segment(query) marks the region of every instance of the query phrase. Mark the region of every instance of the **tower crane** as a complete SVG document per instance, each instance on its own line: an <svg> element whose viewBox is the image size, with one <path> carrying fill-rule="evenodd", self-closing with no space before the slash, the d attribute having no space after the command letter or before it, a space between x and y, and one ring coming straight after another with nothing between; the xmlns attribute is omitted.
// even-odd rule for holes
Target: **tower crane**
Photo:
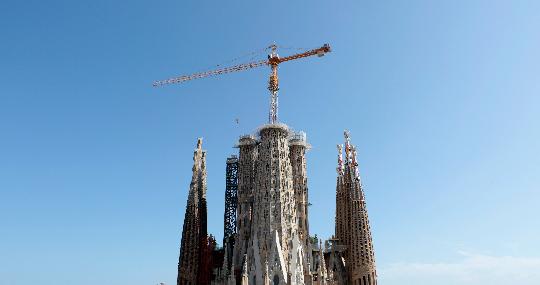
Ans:
<svg viewBox="0 0 540 285"><path fill-rule="evenodd" d="M277 53L277 46L274 44L269 47L271 51L266 60L256 61L213 70L176 77L168 79L155 81L153 84L154 87L177 83L181 83L192 80L202 78L223 74L246 70L263 66L268 66L272 69L269 78L268 87L267 87L270 92L270 99L269 124L273 124L278 122L278 95L279 85L277 69L280 64L285 62L316 55L320 57L331 51L329 44L325 44L318 48L312 49L302 53L299 53L284 57L280 57Z"/></svg>

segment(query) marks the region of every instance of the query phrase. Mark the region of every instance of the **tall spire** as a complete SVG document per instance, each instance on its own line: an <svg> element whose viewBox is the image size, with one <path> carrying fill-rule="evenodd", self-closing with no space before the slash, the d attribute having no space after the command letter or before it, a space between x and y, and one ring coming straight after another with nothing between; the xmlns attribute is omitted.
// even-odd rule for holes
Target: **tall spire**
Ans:
<svg viewBox="0 0 540 285"><path fill-rule="evenodd" d="M194 151L193 160L192 175L186 208L183 227L178 268L178 272L177 285L190 284L206 284L204 280L208 270L207 265L208 243L206 217L206 166L205 162L206 158L206 152L202 148L202 137L197 140L197 147Z"/></svg>
<svg viewBox="0 0 540 285"><path fill-rule="evenodd" d="M370 225L366 207L364 191L361 184L358 168L357 155L357 151L355 146L351 144L349 131L344 131L346 156L344 176L338 176L336 195L336 237L339 243L347 248L344 255L348 282L350 284L376 284L377 278Z"/></svg>
<svg viewBox="0 0 540 285"><path fill-rule="evenodd" d="M338 165L336 169L339 176L341 176L343 175L344 167L343 160L343 156L342 151L343 145L339 144L338 146L337 144L338 154Z"/></svg>

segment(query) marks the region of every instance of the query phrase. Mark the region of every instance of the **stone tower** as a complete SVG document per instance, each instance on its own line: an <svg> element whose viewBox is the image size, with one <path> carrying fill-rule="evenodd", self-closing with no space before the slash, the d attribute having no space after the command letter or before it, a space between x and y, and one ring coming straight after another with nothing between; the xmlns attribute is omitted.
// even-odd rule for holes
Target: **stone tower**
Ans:
<svg viewBox="0 0 540 285"><path fill-rule="evenodd" d="M293 142L289 128L283 124L269 124L260 128L257 136L249 135L240 137L238 144L239 151L238 164L238 198L236 243L233 252L234 273L237 278L247 278L249 284L263 284L269 280L276 284L304 284L304 277L309 275L309 270L306 266L304 249L303 245L304 235L308 236L307 219L307 192L304 155L306 146L305 139ZM301 206L302 222L298 217L297 208ZM303 198L297 203L296 195ZM304 232L299 233L300 223ZM297 177L297 186L295 186L294 177ZM295 159L293 165L290 159Z"/></svg>
<svg viewBox="0 0 540 285"><path fill-rule="evenodd" d="M303 246L305 257L304 270L306 274L305 280L311 280L310 272L313 270L308 266L313 264L311 253L311 243L309 231L308 206L309 206L308 197L306 158L306 152L310 147L306 139L306 134L303 132L299 132L291 134L289 141L289 154L292 170L293 187L297 212L297 224L299 235L299 239Z"/></svg>
<svg viewBox="0 0 540 285"><path fill-rule="evenodd" d="M342 146L338 144L338 162L337 173L338 171L336 194L336 231L335 235L338 244L345 247L344 256L347 275L347 284L362 285L377 285L377 278L371 232L366 205L365 197L359 174L356 153L356 148L350 142L349 134L346 130L345 135L345 159L343 162L342 151Z"/></svg>
<svg viewBox="0 0 540 285"><path fill-rule="evenodd" d="M237 235L233 252L233 263L236 276L240 276L243 264L244 264L244 257L247 252L251 231L252 202L253 196L253 190L255 178L255 164L257 157L257 143L255 137L251 135L245 135L240 138L238 145L239 150L238 167L238 171L237 175L238 179L237 212Z"/></svg>
<svg viewBox="0 0 540 285"><path fill-rule="evenodd" d="M253 196L253 214L251 228L251 246L248 252L248 263L251 267L250 272L250 280L256 280L255 284L262 284L264 265L268 262L268 274L275 284L304 284L304 253L298 237L298 225L295 196L292 178L292 169L289 154L289 136L290 132L287 126L283 124L269 124L262 127L259 131L260 141L258 147L258 155L256 164L255 189Z"/></svg>
<svg viewBox="0 0 540 285"><path fill-rule="evenodd" d="M178 268L178 272L177 285L207 284L206 280L209 273L207 271L207 226L206 215L207 211L206 206L206 151L202 150L202 139L198 138L197 147L194 152L193 161L192 175L186 208L183 227Z"/></svg>

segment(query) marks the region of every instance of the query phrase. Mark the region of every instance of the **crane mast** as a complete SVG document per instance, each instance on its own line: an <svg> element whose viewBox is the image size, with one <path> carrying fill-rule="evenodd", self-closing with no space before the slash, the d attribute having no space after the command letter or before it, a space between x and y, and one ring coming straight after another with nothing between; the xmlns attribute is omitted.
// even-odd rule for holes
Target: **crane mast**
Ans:
<svg viewBox="0 0 540 285"><path fill-rule="evenodd" d="M277 70L279 63L279 57L276 51L277 48L276 45L272 45L271 48L272 50L268 57L268 62L271 68L271 73L269 78L268 89L270 92L270 106L269 117L268 121L270 125L277 122L278 110L278 96L279 84L278 79Z"/></svg>
<svg viewBox="0 0 540 285"><path fill-rule="evenodd" d="M278 71L278 67L281 63L298 59L315 55L321 57L332 50L328 44L326 44L318 48L284 57L281 59L277 53L277 46L274 44L269 47L271 50L267 60L262 60L214 70L176 77L164 80L155 81L153 84L154 87L177 83L182 83L191 80L213 76L234 72L241 71L263 66L268 66L272 69L269 78L268 87L267 87L270 92L270 108L268 121L270 125L278 122L278 92L279 88Z"/></svg>

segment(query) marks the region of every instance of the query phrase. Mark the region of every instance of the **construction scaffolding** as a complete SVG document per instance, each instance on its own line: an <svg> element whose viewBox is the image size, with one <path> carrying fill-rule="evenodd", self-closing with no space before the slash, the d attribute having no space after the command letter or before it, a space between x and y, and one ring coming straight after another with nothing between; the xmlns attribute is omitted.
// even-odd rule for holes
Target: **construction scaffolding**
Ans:
<svg viewBox="0 0 540 285"><path fill-rule="evenodd" d="M224 226L223 247L226 252L225 255L227 267L225 270L230 270L231 268L233 256L233 250L235 243L237 210L238 200L238 159L236 155L231 155L226 162L226 180L225 201L224 222Z"/></svg>
<svg viewBox="0 0 540 285"><path fill-rule="evenodd" d="M237 175L238 171L238 160L236 155L231 155L226 162L226 180L225 201L224 224L224 241L236 233L236 223L237 201L238 179Z"/></svg>

